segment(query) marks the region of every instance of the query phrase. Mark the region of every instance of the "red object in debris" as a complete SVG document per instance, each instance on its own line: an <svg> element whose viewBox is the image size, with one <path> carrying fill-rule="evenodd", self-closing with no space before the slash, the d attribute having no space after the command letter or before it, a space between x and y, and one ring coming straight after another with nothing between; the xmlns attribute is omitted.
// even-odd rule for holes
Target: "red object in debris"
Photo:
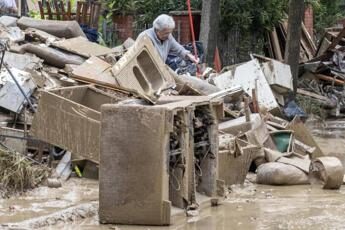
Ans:
<svg viewBox="0 0 345 230"><path fill-rule="evenodd" d="M188 11L189 15L190 25L192 36L192 40L194 52L195 59L198 59L198 53L196 45L194 29L193 18L192 13L190 0L187 0ZM198 66L197 67L197 75L201 74L198 72L200 72Z"/></svg>
<svg viewBox="0 0 345 230"><path fill-rule="evenodd" d="M191 9L191 5L190 0L187 0L188 11L189 15L190 26L192 35L192 39L194 51L195 58L198 58L198 56L196 44L195 38L194 27L192 13Z"/></svg>
<svg viewBox="0 0 345 230"><path fill-rule="evenodd" d="M217 73L221 72L222 67L221 63L220 56L219 52L218 47L216 47L214 57L214 69L215 69Z"/></svg>

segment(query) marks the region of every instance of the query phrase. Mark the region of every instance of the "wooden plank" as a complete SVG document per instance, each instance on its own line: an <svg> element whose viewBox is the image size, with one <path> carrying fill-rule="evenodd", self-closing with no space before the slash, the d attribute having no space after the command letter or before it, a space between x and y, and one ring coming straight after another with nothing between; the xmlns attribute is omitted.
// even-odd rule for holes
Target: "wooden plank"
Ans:
<svg viewBox="0 0 345 230"><path fill-rule="evenodd" d="M113 53L112 49L109 48L89 41L85 38L81 37L77 37L75 38L74 38L58 41L52 43L52 46L57 47L66 51L86 57L97 56L102 56L108 54Z"/></svg>
<svg viewBox="0 0 345 230"><path fill-rule="evenodd" d="M72 73L74 78L78 78L82 80L94 82L101 84L111 85L116 86L117 84L116 80L113 76L111 72L111 65L104 61L96 57L91 57L81 65L76 68Z"/></svg>
<svg viewBox="0 0 345 230"><path fill-rule="evenodd" d="M313 57L313 53L309 50L308 45L307 46L305 39L304 41L303 36L302 34L300 42L302 50L303 51L305 52L308 58L308 59L312 59Z"/></svg>
<svg viewBox="0 0 345 230"><path fill-rule="evenodd" d="M314 147L317 149L313 152L312 157L313 159L317 157L324 156L323 152L321 150L313 138L313 137L300 119L299 117L295 117L290 123L287 128L294 131L294 133L295 139L296 139L309 146Z"/></svg>
<svg viewBox="0 0 345 230"><path fill-rule="evenodd" d="M89 24L90 28L93 23L93 16L95 8L95 7L94 3L92 3L88 6L90 6L89 9L90 7L90 12L88 20L88 26Z"/></svg>
<svg viewBox="0 0 345 230"><path fill-rule="evenodd" d="M328 101L328 98L314 93L304 90L301 89L297 89L297 93L300 94L311 97L322 100L323 101Z"/></svg>
<svg viewBox="0 0 345 230"><path fill-rule="evenodd" d="M51 8L49 1L46 2L47 7L48 19L51 20L53 19Z"/></svg>
<svg viewBox="0 0 345 230"><path fill-rule="evenodd" d="M64 5L63 1L59 1L58 4L59 2L59 8L60 6L62 16L62 20L68 20L68 18L66 14Z"/></svg>
<svg viewBox="0 0 345 230"><path fill-rule="evenodd" d="M331 43L325 36L320 43L319 46L316 56L320 56L326 52L328 47L329 47Z"/></svg>
<svg viewBox="0 0 345 230"><path fill-rule="evenodd" d="M302 25L302 33L303 31L302 35L305 37L309 47L310 47L310 51L314 54L312 55L315 55L317 47L316 46L311 36L307 30L303 22Z"/></svg>
<svg viewBox="0 0 345 230"><path fill-rule="evenodd" d="M281 50L281 49L278 38L276 29L274 28L272 32L270 32L270 36L272 44L273 50L275 54L275 58L280 61L283 61L283 56Z"/></svg>
<svg viewBox="0 0 345 230"><path fill-rule="evenodd" d="M85 24L83 25L87 24L87 16L89 5L88 3L84 2L81 4L83 5L82 10L82 17L81 24Z"/></svg>
<svg viewBox="0 0 345 230"><path fill-rule="evenodd" d="M82 2L78 1L77 3L76 16L76 21L80 23L80 15L82 6Z"/></svg>
<svg viewBox="0 0 345 230"><path fill-rule="evenodd" d="M319 79L330 82L331 83L332 83L343 86L345 85L345 81L334 78L336 77L331 77L326 75L320 74L316 74L315 76Z"/></svg>
<svg viewBox="0 0 345 230"><path fill-rule="evenodd" d="M121 93L126 94L129 96L133 96L138 97L140 96L136 93L138 92L131 91L127 89L125 89L119 86L116 86L108 84L105 83L105 84L90 80L83 80L79 78L77 77L79 76L73 76L73 75L70 77L77 81L81 83L87 84L88 85L93 86L97 88L101 88L114 91Z"/></svg>
<svg viewBox="0 0 345 230"><path fill-rule="evenodd" d="M60 9L59 10L59 5L57 0L54 0L53 2L55 7L56 17L57 20L61 20Z"/></svg>
<svg viewBox="0 0 345 230"><path fill-rule="evenodd" d="M330 46L329 45L328 50L333 50L338 44L345 35L345 28L343 29L342 29L340 33L338 35L332 42Z"/></svg>
<svg viewBox="0 0 345 230"><path fill-rule="evenodd" d="M300 57L300 61L307 61L306 59L312 58L314 56L310 53L309 55L308 52L306 52L305 44L302 44L302 40L301 38L300 44L301 48ZM287 32L288 22L289 21L285 20L281 23L280 23L282 30L283 34L286 35L287 35ZM285 36L283 43L285 44L286 42L286 38Z"/></svg>
<svg viewBox="0 0 345 230"><path fill-rule="evenodd" d="M69 0L67 3L67 19L70 20L71 20L71 3Z"/></svg>
<svg viewBox="0 0 345 230"><path fill-rule="evenodd" d="M97 29L98 28L98 24L101 10L101 3L97 2L93 3L94 5L94 11L92 15L89 16L92 17L92 24L90 24L90 27L93 28Z"/></svg>
<svg viewBox="0 0 345 230"><path fill-rule="evenodd" d="M41 19L45 19L44 11L42 3L42 1L38 1L39 9L41 17Z"/></svg>

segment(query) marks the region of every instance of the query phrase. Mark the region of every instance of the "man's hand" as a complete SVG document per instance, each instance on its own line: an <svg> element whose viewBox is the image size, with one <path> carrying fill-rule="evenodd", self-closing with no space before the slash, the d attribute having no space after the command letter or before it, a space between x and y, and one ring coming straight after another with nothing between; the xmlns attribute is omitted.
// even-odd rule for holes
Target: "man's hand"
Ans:
<svg viewBox="0 0 345 230"><path fill-rule="evenodd" d="M200 62L199 58L197 58L193 55L190 53L188 54L187 55L187 56L190 60L196 64L199 64L199 60Z"/></svg>

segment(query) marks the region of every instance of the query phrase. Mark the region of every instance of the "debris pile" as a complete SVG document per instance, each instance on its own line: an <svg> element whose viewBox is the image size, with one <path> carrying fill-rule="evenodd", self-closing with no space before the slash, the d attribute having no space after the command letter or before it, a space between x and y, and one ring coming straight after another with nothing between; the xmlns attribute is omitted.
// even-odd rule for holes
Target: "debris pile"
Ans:
<svg viewBox="0 0 345 230"><path fill-rule="evenodd" d="M321 39L318 46L314 44L313 40L302 23L302 33L300 43L300 57L299 80L296 100L307 113L315 114L323 118L332 117L339 117L343 115L345 103L344 94L345 72L344 63L344 37L345 33L343 28L336 27L332 28L327 28L324 35ZM283 21L270 32L267 36L267 45L265 55L279 61L284 61L287 27L287 21Z"/></svg>
<svg viewBox="0 0 345 230"><path fill-rule="evenodd" d="M45 165L39 164L31 159L8 149L4 146L0 145L0 193L1 197L6 197L11 195L14 193L23 192L27 190L35 187L43 181L48 177L50 173L50 169Z"/></svg>
<svg viewBox="0 0 345 230"><path fill-rule="evenodd" d="M318 48L313 58L310 59L301 63L301 67L302 73L299 80L299 85L298 94L309 98L309 104L314 103L316 107L320 107L324 109L324 117L330 116L337 117L344 116L345 107L344 86L345 81L344 54L344 48L345 44L343 40L345 33L345 29L333 28L329 28L322 39Z"/></svg>
<svg viewBox="0 0 345 230"><path fill-rule="evenodd" d="M12 152L17 152L32 160L34 165L54 166L65 153L64 149L73 150L73 158L78 158L78 154L82 153L80 157L84 159L95 160L87 154L91 153L98 153L98 143L99 124L88 126L81 122L89 121L93 118L99 121L101 104L118 102L123 99L131 98L136 93L119 88L110 71L112 65L105 61L116 62L119 58L119 53L114 50L88 41L76 21L66 22L43 20L36 20L24 17L18 19L2 15L0 19L0 104L1 142ZM17 172L12 173L17 182L7 175L6 168L4 164L0 171L4 173L0 186L22 190L38 183L34 176L45 178L45 174L38 171L31 175L29 171L18 170L26 175L20 176ZM93 80L90 76L96 76L103 80L100 87L94 79L94 86L88 83ZM70 121L71 136L66 131L66 121ZM43 128L47 128L45 133L41 132L35 135L35 130ZM3 156L3 163L8 158L8 164L12 162L11 158ZM90 136L95 136L96 145L90 140ZM85 132L81 133L80 127L85 127ZM45 137L38 139L40 133ZM55 113L52 109L56 109L60 114ZM62 175L58 175L58 180L62 179ZM56 135L60 129L61 136ZM49 135L48 131L49 131L56 136ZM48 184L53 184L51 179ZM63 150L57 150L59 146ZM15 158L21 162L21 158ZM112 82L106 81L111 78ZM79 114L80 120L76 119ZM95 128L89 130L90 126ZM89 115L86 109L90 110ZM84 139L79 135L84 135ZM77 144L72 145L72 141ZM18 163L18 167L23 165ZM10 182L11 186L6 186Z"/></svg>
<svg viewBox="0 0 345 230"><path fill-rule="evenodd" d="M280 185L309 183L308 174L324 179L336 173L337 180L343 169L341 164L333 171L327 171L327 162L319 159L323 154L301 120L307 115L291 100L286 100L293 89L290 67L276 60L256 55L249 62L224 68L220 74L213 73L212 69L207 69L199 78L184 74L179 75L165 65L148 37L142 36L135 42L129 38L121 47L109 48L88 41L76 22L61 23L56 21L25 19L0 18L2 29L0 33L1 48L0 91L0 135L7 147L13 149L40 164L46 164L55 168L47 183L52 188L60 187L73 173L78 176L100 178L100 222L108 223L166 225L171 223L171 205L192 215L202 203L218 204L218 200L226 194L226 186L243 183L249 170L258 172L258 183ZM320 163L314 162L316 166L309 166L315 158L326 167L327 177L317 173ZM339 54L336 59L341 67L343 57Z"/></svg>
<svg viewBox="0 0 345 230"><path fill-rule="evenodd" d="M279 23L272 31L267 33L266 37L267 43L266 52L266 56L275 59L279 61L283 61L285 53L285 47L287 36L288 20L286 19ZM315 57L317 47L314 43L312 38L305 27L304 23L302 23L302 30L300 44L300 62L306 62L310 60Z"/></svg>

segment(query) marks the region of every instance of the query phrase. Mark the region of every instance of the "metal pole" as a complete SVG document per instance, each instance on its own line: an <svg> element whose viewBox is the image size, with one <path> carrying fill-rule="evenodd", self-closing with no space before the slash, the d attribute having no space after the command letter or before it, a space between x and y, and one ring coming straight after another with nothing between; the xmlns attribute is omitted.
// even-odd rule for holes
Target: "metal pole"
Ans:
<svg viewBox="0 0 345 230"><path fill-rule="evenodd" d="M5 68L8 72L21 92L22 94L23 95L30 106L33 112L37 112L36 111L30 100L27 96L22 88L15 77L14 76L9 67L8 68L8 64L6 62L4 63L3 63Z"/></svg>
<svg viewBox="0 0 345 230"><path fill-rule="evenodd" d="M5 47L4 43L0 42L0 52L2 52L2 55L0 65L0 72L1 70L5 54L6 46Z"/></svg>
<svg viewBox="0 0 345 230"><path fill-rule="evenodd" d="M22 0L18 0L17 14L19 18L20 16L21 18L22 12Z"/></svg>

